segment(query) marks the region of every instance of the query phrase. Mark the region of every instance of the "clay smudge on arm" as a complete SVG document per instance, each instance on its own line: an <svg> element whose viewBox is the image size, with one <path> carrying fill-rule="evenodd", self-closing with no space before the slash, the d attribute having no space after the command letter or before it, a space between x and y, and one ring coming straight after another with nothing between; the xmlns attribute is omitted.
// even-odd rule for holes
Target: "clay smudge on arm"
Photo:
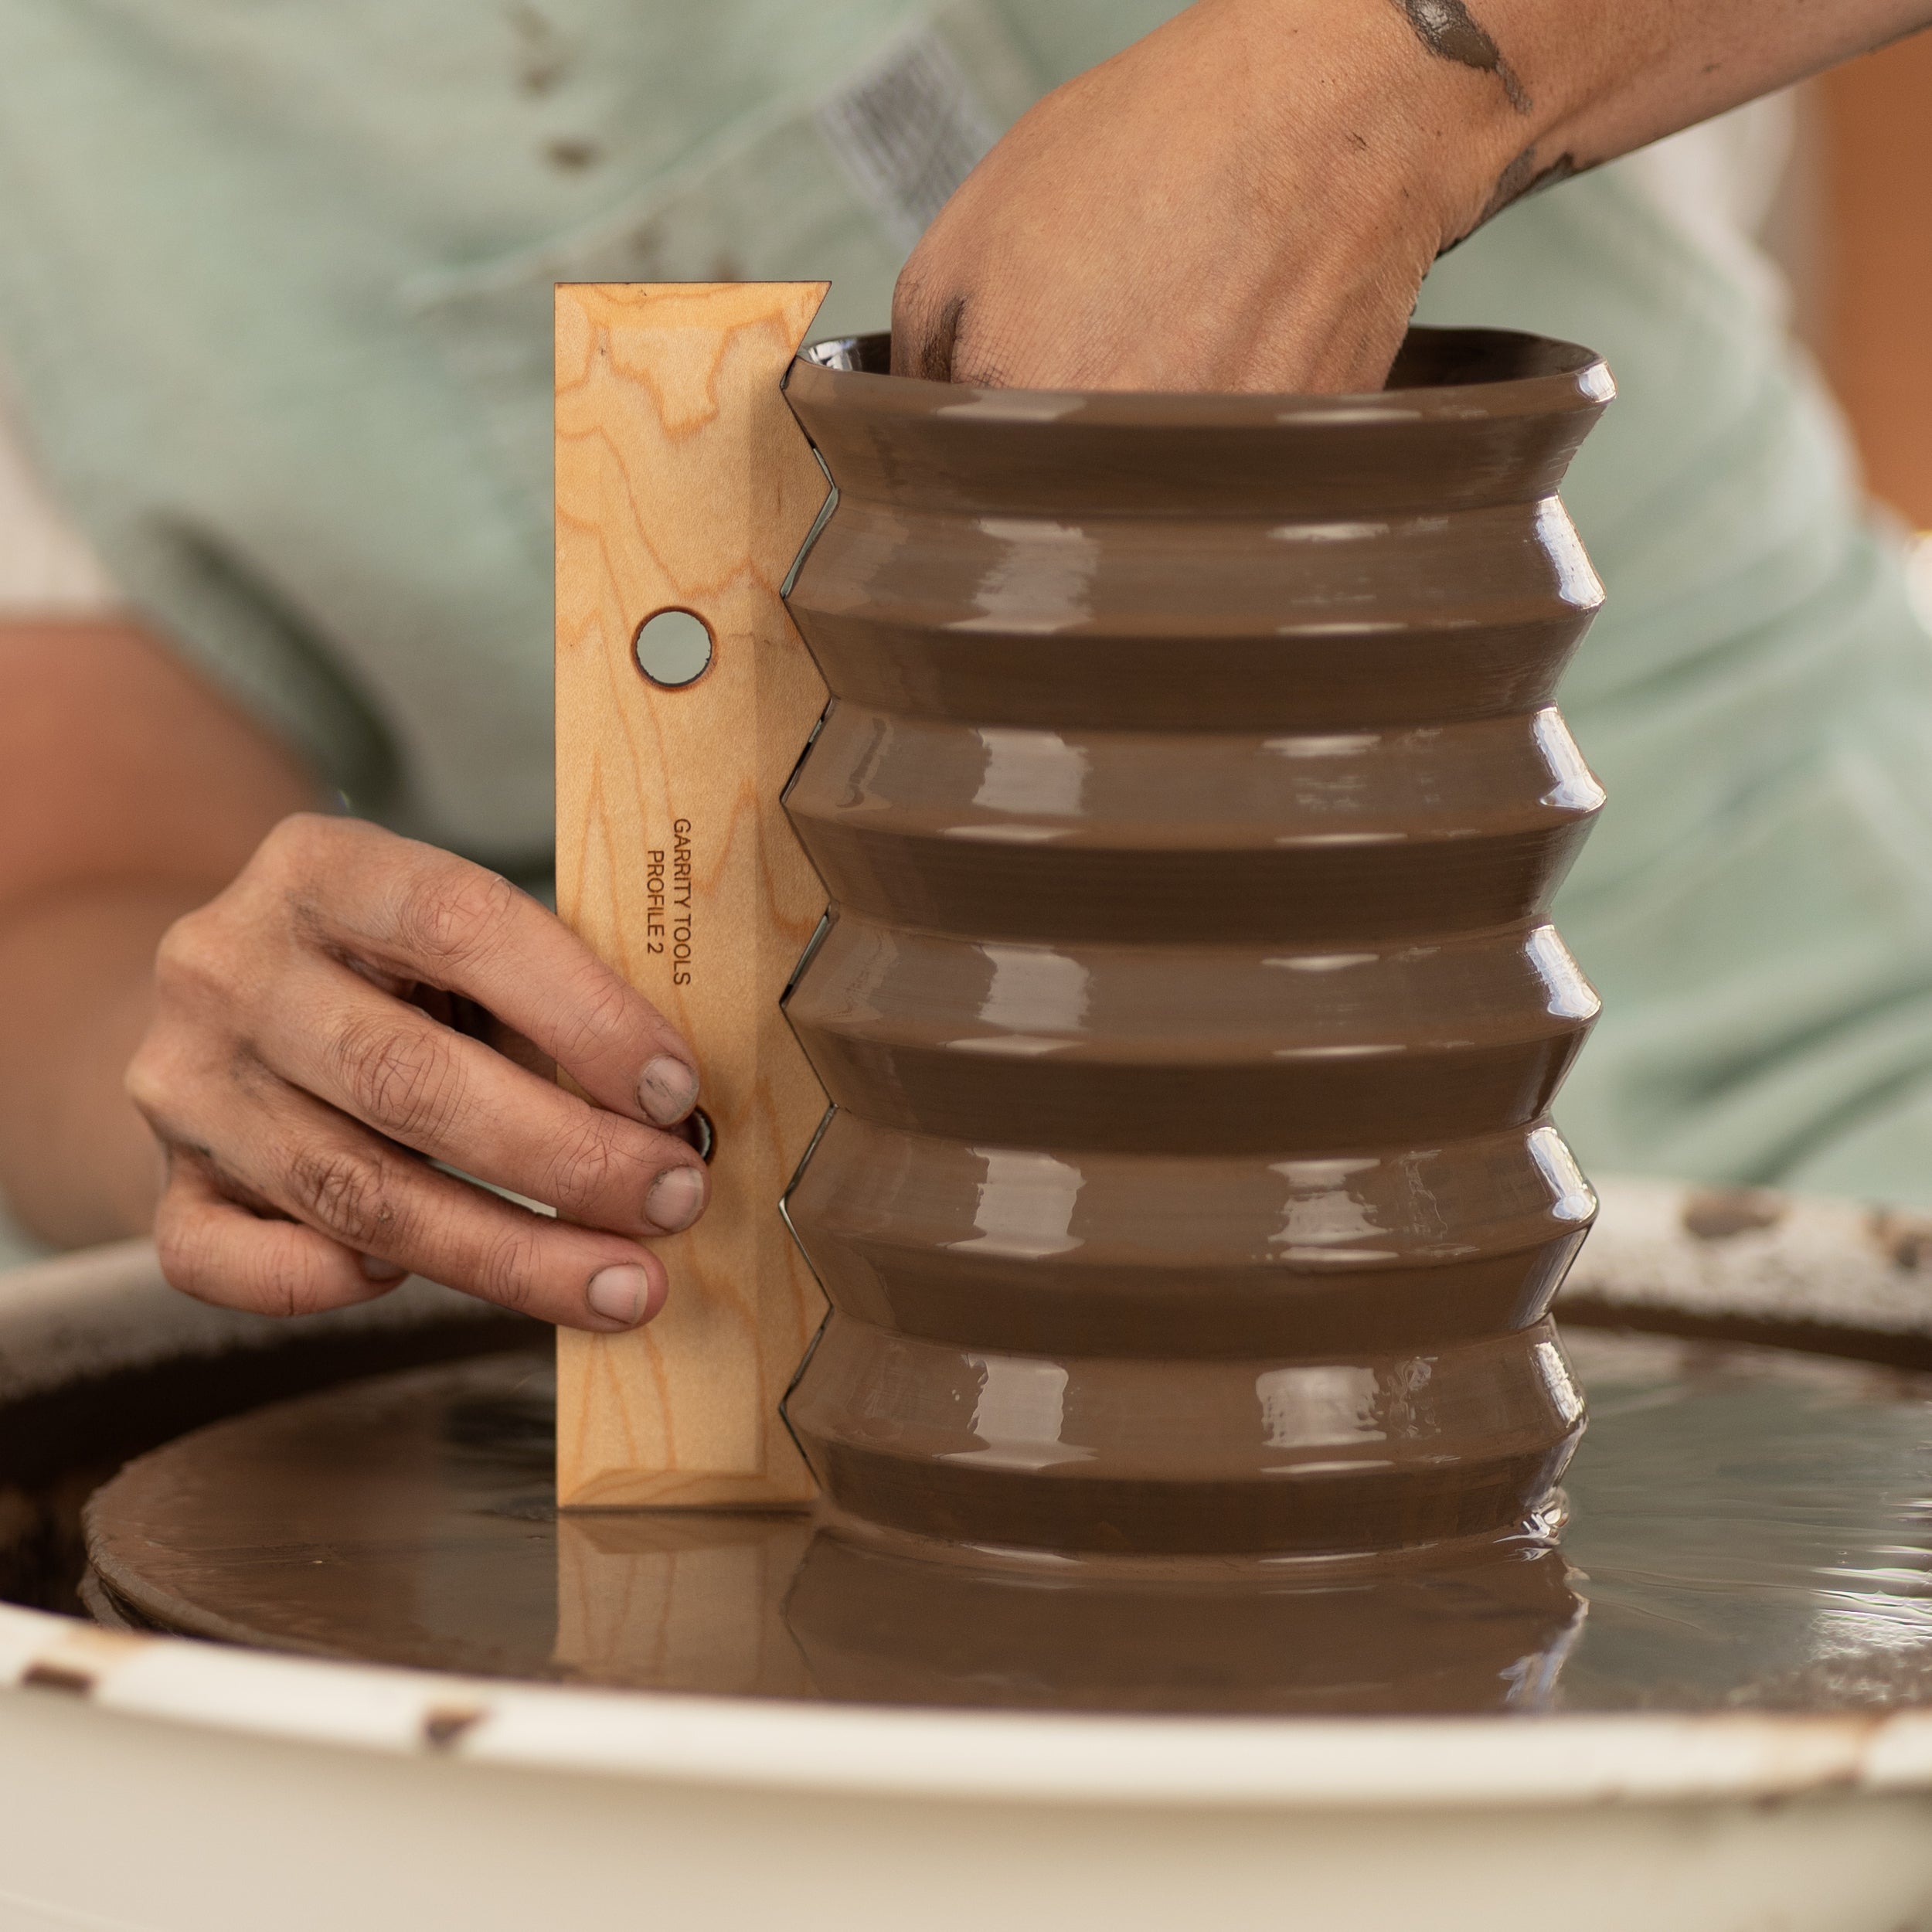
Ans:
<svg viewBox="0 0 1932 1932"><path fill-rule="evenodd" d="M1534 145L1523 148L1501 172L1491 195L1473 223L1443 245L1437 255L1445 254L1515 201L1544 188L1558 184L1597 165L1590 160L1580 162L1567 150L1539 167Z"/></svg>
<svg viewBox="0 0 1932 1932"><path fill-rule="evenodd" d="M1528 114L1532 103L1521 80L1486 29L1476 20L1461 0L1393 0L1426 49L1436 56L1498 77L1511 107L1520 114Z"/></svg>
<svg viewBox="0 0 1932 1932"><path fill-rule="evenodd" d="M895 328L893 345L893 372L938 382L951 382L954 379L953 363L965 306L965 296L956 294L947 301L930 330L905 347L905 366L902 366L900 332Z"/></svg>
<svg viewBox="0 0 1932 1932"><path fill-rule="evenodd" d="M1485 222L1520 198L1569 179L1583 170L1573 154L1566 151L1540 167L1534 145L1522 150L1503 170L1478 223Z"/></svg>

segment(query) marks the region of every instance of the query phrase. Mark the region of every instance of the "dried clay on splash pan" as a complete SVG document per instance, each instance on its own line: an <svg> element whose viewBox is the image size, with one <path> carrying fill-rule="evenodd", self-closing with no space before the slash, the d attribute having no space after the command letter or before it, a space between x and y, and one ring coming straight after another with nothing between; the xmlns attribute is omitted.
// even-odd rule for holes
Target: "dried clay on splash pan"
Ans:
<svg viewBox="0 0 1932 1932"><path fill-rule="evenodd" d="M1552 702L1601 593L1555 492L1613 387L1589 351L1518 335L1416 330L1383 393L1345 398L979 392L889 376L883 337L825 346L794 366L787 395L840 493L787 602L835 700L785 802L832 902L831 922L787 996L787 1016L836 1108L787 1197L787 1214L833 1311L784 1406L833 1515L861 1533L1069 1556L1284 1557L1415 1549L1518 1535L1546 1504L1581 1430L1583 1405L1546 1312L1595 1205L1546 1111L1597 1004L1546 915L1602 798Z"/></svg>

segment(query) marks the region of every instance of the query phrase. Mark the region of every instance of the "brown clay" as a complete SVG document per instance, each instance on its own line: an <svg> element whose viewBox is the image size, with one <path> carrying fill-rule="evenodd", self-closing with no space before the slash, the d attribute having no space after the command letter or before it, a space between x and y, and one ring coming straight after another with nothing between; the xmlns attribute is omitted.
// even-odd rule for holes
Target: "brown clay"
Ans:
<svg viewBox="0 0 1932 1932"><path fill-rule="evenodd" d="M1866 1708L1932 1698L1932 1611L1912 1583L1932 1556L1932 1526L1923 1506L1932 1379L1780 1351L1676 1343L1579 1331L1577 1350L1601 1410L1564 1483L1573 1509L1560 1552L1535 1537L1331 1562L1158 1555L1085 1560L930 1544L788 1512L556 1512L550 1496L554 1376L542 1355L509 1355L346 1383L199 1430L134 1461L88 1506L89 1604L104 1620L315 1655L638 1689L1006 1708L1302 1713ZM1896 1338L1848 1328L1842 1343L1886 1352Z"/></svg>
<svg viewBox="0 0 1932 1932"><path fill-rule="evenodd" d="M1206 1570L1163 1558L1071 1575L1039 1563L972 1563L859 1541L789 1512L553 1512L544 1495L551 1445L551 1374L540 1359L512 1356L357 1383L202 1430L130 1465L88 1508L97 1608L111 1620L314 1654L355 1655L413 1665L716 1693L933 1702L1228 1710L1485 1709L1538 1703L1581 1616L1561 1556L1546 1543L1477 1550L1444 1565L1374 1563L1270 1574L1250 1562Z"/></svg>
<svg viewBox="0 0 1932 1932"><path fill-rule="evenodd" d="M1570 457L1613 391L1601 361L1577 347L1494 332L1416 331L1385 393L1343 398L983 392L886 376L883 338L835 346L794 366L787 395L840 492L788 601L835 699L787 793L787 811L832 898L828 925L787 995L787 1012L835 1107L787 1199L789 1218L833 1308L785 1412L835 1509L876 1531L1053 1552L1329 1554L1514 1534L1533 1517L1573 1449L1583 1408L1545 1313L1594 1203L1546 1112L1597 1005L1545 913L1602 798L1550 700L1601 593L1555 493Z"/></svg>

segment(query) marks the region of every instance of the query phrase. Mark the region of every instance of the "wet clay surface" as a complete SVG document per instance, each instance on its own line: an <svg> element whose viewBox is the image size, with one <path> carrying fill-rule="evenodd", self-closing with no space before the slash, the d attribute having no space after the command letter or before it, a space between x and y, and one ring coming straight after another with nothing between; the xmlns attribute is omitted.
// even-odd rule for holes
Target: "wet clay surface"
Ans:
<svg viewBox="0 0 1932 1932"><path fill-rule="evenodd" d="M1604 798L1552 699L1602 593L1555 492L1612 388L1601 361L1577 346L1494 332L1414 331L1383 393L1347 398L981 391L887 376L883 338L828 345L793 366L786 393L840 493L787 600L834 699L785 796L788 816L827 887L830 919L787 995L786 1012L835 1107L785 1202L832 1311L786 1403L786 1417L834 1506L876 1530L1063 1555L1353 1554L1522 1530L1562 1473L1583 1411L1546 1311L1595 1206L1547 1111L1598 1007L1546 913ZM1442 9L1429 15L1447 58L1468 59L1476 29Z"/></svg>
<svg viewBox="0 0 1932 1932"><path fill-rule="evenodd" d="M550 1502L553 1396L546 1363L509 1355L351 1384L206 1428L133 1464L90 1505L88 1530L110 1616L272 1648L492 1675L731 1695L994 1707L1309 1713L1859 1708L1932 1698L1932 1377L1780 1352L1580 1331L1570 1345L1592 1392L1593 1426L1565 1481L1572 1514L1560 1546L1525 1539L1372 1563L969 1556L797 1515L555 1513Z"/></svg>
<svg viewBox="0 0 1932 1932"><path fill-rule="evenodd" d="M528 1349L547 1332L526 1318L505 1315L498 1319L433 1322L406 1335L384 1330L327 1336L290 1332L287 1342L173 1359L0 1400L0 1600L71 1614L82 1611L75 1588L86 1567L80 1512L90 1494L128 1461L207 1423L346 1379L477 1354Z"/></svg>

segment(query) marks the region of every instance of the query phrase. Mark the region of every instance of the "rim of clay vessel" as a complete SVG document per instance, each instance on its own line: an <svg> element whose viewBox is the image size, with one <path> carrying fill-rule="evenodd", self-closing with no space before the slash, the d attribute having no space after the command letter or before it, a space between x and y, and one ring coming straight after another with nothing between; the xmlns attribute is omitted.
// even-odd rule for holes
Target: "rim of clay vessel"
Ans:
<svg viewBox="0 0 1932 1932"><path fill-rule="evenodd" d="M1616 393L1608 366L1597 352L1573 342L1515 331L1416 325L1410 330L1383 389L1342 394L994 389L890 374L890 335L877 332L825 339L806 346L798 360L839 376L842 407L879 415L932 414L1003 422L1058 421L1077 416L1083 424L1147 427L1291 423L1300 426L1482 420L1601 407Z"/></svg>
<svg viewBox="0 0 1932 1932"><path fill-rule="evenodd" d="M1408 1719L1144 1716L842 1706L523 1684L232 1649L179 1638L115 1633L74 1618L0 1604L0 1698L61 1699L74 1706L217 1732L406 1756L752 1791L1172 1807L1437 1810L1771 1799L1811 1792L1863 1794L1932 1790L1932 1709L1811 1716L1758 1713ZM1877 1213L1859 1205L1614 1179L1601 1183L1606 1223L1575 1275L1577 1295L1641 1328L1686 1315L1812 1333L1897 1342L1923 1357L1932 1332L1918 1260L1932 1219ZM132 1243L0 1277L0 1392L10 1396L79 1374L264 1344L277 1325L189 1302L162 1283L150 1247ZM479 1304L416 1281L383 1301L315 1321L311 1332L465 1319Z"/></svg>

